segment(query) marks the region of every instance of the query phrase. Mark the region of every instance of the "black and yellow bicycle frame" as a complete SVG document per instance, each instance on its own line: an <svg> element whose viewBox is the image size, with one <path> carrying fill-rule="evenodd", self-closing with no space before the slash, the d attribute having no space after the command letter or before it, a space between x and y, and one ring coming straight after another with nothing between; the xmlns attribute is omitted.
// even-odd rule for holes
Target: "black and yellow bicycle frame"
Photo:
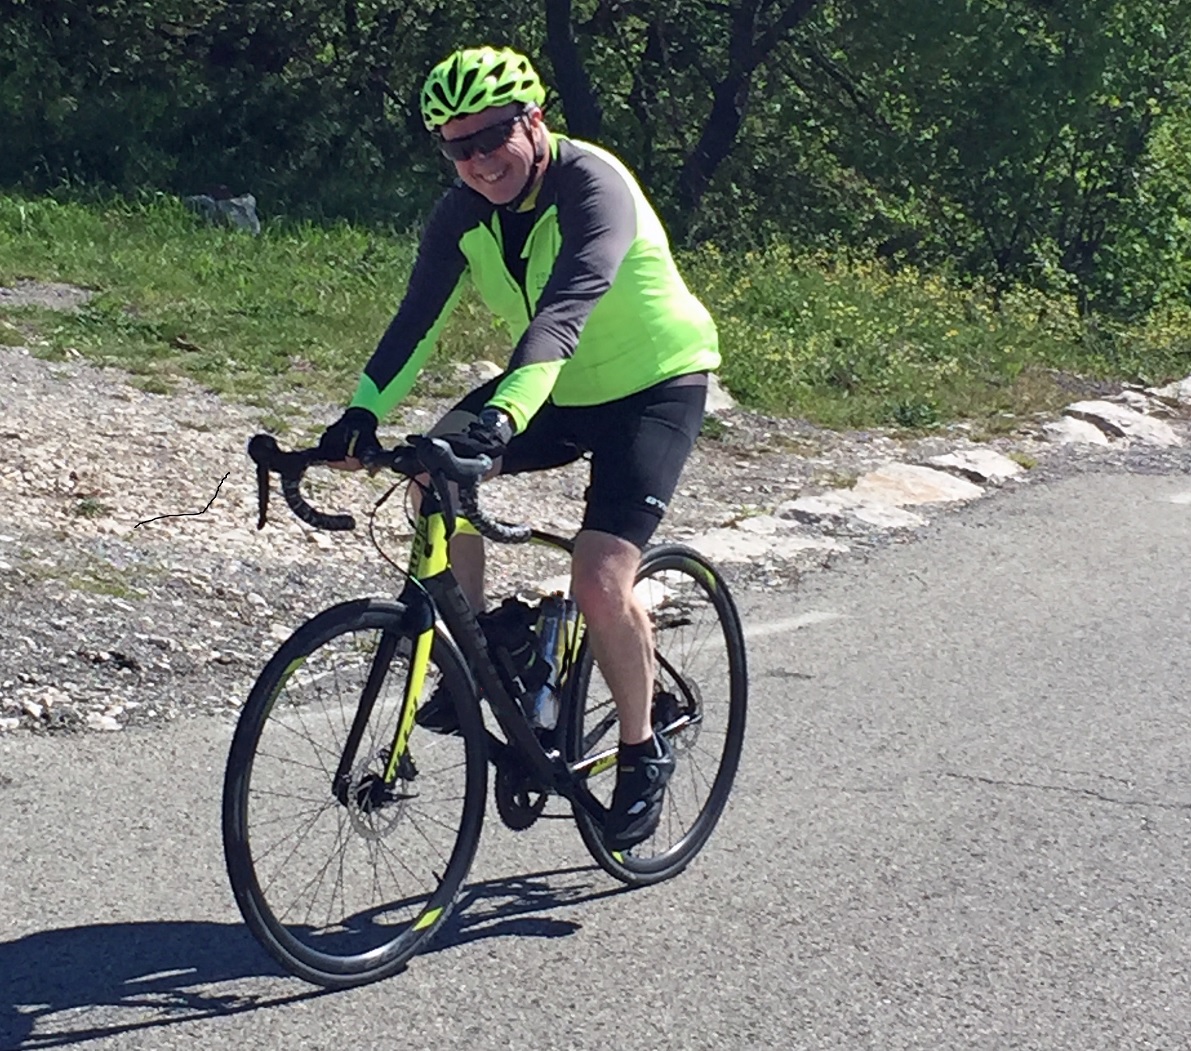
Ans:
<svg viewBox="0 0 1191 1051"><path fill-rule="evenodd" d="M385 765L384 783L391 786L396 780L409 740L428 673L438 616L460 650L473 677L472 702L478 704L480 693L485 697L505 740L487 731L490 758L511 748L531 778L596 816L603 816L605 809L586 787L586 779L615 766L616 748L569 766L556 751L546 751L520 705L509 693L495 665L479 624L449 564L449 539L452 531L472 531L466 521L445 509L434 487L423 487L408 564L406 583L398 599L405 612L400 634L386 631L382 636L336 774L336 785L348 783L359 744L401 637L412 639L412 650L397 729ZM569 555L573 544L564 538L534 530L530 542L544 543ZM570 662L575 658L581 631L570 640ZM561 718L570 717L565 695Z"/></svg>

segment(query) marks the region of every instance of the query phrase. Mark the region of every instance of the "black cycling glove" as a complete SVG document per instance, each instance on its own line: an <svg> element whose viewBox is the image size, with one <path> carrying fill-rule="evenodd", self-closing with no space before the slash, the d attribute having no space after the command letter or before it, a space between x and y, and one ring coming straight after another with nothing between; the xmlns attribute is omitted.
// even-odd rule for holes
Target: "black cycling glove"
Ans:
<svg viewBox="0 0 1191 1051"><path fill-rule="evenodd" d="M471 423L466 432L440 435L450 445L456 456L463 458L474 458L480 455L485 455L494 460L503 455L514 433L511 418L502 410L485 406L477 420Z"/></svg>
<svg viewBox="0 0 1191 1051"><path fill-rule="evenodd" d="M352 407L347 409L341 418L326 429L320 439L317 448L318 457L330 462L337 462L349 457L361 458L366 451L379 450L381 446L376 433L378 422L376 415L363 407Z"/></svg>

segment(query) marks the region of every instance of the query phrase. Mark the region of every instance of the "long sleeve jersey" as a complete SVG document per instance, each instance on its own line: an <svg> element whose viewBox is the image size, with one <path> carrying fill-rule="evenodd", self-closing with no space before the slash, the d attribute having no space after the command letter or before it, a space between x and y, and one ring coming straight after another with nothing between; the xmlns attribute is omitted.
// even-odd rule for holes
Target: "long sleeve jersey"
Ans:
<svg viewBox="0 0 1191 1051"><path fill-rule="evenodd" d="M519 432L548 398L563 406L593 405L619 399L674 376L719 366L716 326L705 308L686 286L675 265L662 224L632 175L615 157L594 145L550 134L551 159L533 204L532 223L513 269L506 263L506 238L514 226L512 215L460 183L448 190L433 209L424 230L407 290L397 313L366 366L351 404L368 408L382 419L408 392L469 280L489 309L506 323L516 342L507 369L489 403L508 412Z"/></svg>

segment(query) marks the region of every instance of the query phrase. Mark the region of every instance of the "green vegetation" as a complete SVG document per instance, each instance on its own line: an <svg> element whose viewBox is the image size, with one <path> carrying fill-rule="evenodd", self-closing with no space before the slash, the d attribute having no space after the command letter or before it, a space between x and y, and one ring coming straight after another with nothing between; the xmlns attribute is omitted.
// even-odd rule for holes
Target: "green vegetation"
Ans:
<svg viewBox="0 0 1191 1051"><path fill-rule="evenodd" d="M147 390L168 392L184 377L223 394L270 406L281 429L285 412L315 398L342 402L393 312L412 259L414 236L338 224L270 223L259 238L206 225L168 197L86 204L67 199L0 196L0 284L23 278L62 281L92 289L96 296L78 313L0 307L0 321L38 332L46 355L62 356L72 349L92 361L127 368ZM986 434L1006 427L1023 414L1054 408L1070 395L1055 384L1056 372L1156 382L1191 373L1191 310L1168 308L1137 324L1093 322L1080 316L1074 298L1020 289L996 295L914 270L821 253L800 255L778 244L763 251L725 253L707 246L681 256L688 282L709 304L721 327L724 384L746 406L835 426L881 425L920 429L960 417L977 420ZM454 393L452 362L506 357L508 342L479 303L469 300L457 312L436 361L417 389L424 394Z"/></svg>
<svg viewBox="0 0 1191 1051"><path fill-rule="evenodd" d="M707 248L688 260L691 282L717 313L725 359L721 379L743 403L777 414L795 414L833 426L862 426L875 423L917 429L960 418L984 420L986 432L1023 415L1053 409L1071 399L1057 381L1063 373L1155 383L1191 372L1191 308L1168 308L1142 323L1094 322L1080 315L1074 298L1018 288L998 295L969 283L965 286L914 270L824 253L797 256L782 246L731 256Z"/></svg>
<svg viewBox="0 0 1191 1051"><path fill-rule="evenodd" d="M412 230L452 173L427 140L416 106L424 71L453 47L490 40L531 52L550 90L546 110L551 127L610 146L637 172L683 253L684 272L721 321L725 383L744 404L836 425L882 424L919 429L962 416L990 436L1066 398L1069 373L1154 382L1191 372L1191 0L892 0L876 5L844 0L593 0L580 4L434 0L398 7L383 0L220 0L199 6L185 0L0 0L0 203L0 282L26 276L82 283L99 294L76 316L6 308L0 346L39 333L48 353L78 353L128 367L145 390L168 392L186 375L219 392L268 404L281 424L294 404L313 396L341 400L392 314L412 259ZM452 360L503 356L508 344L475 302L466 300L422 391L453 393ZM265 228L258 239L206 227L172 201L203 192L254 193Z"/></svg>
<svg viewBox="0 0 1191 1051"><path fill-rule="evenodd" d="M346 225L275 224L259 239L207 225L172 199L157 197L135 204L117 201L88 205L69 200L0 197L0 281L31 278L62 280L92 290L96 295L78 313L10 308L2 314L40 332L50 355L63 355L70 347L97 363L117 365L132 372L143 389L167 394L178 377L186 376L216 392L271 405L305 393L341 401L394 312L412 259L413 238L363 230ZM459 309L466 345L457 334L448 339L442 360L469 360L487 353L495 338L482 311L470 302Z"/></svg>

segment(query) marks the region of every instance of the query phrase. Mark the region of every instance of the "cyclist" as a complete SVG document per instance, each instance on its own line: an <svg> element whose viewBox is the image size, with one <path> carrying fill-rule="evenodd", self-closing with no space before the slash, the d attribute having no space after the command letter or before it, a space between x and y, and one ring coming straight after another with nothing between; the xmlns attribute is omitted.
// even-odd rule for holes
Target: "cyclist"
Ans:
<svg viewBox="0 0 1191 1051"><path fill-rule="evenodd" d="M668 744L651 726L652 648L649 619L632 589L641 554L665 511L702 423L709 371L719 364L717 333L709 313L682 282L657 215L624 164L602 148L549 131L543 118L544 87L528 59L512 50L485 46L455 51L431 70L421 92L422 120L459 177L428 217L404 299L364 370L348 409L321 437L320 452L338 466L355 469L364 450L377 446L377 423L407 394L468 279L491 311L508 325L516 341L505 372L465 396L432 430L463 456L492 456L495 473L547 470L590 454L590 483L572 562L572 593L585 618L596 661L613 695L621 728L617 779L606 827L607 846L624 850L654 834L675 760ZM452 539L452 561L465 592L479 612L484 609L482 540L462 534ZM444 729L441 711L451 701L433 698L418 714L422 725Z"/></svg>

